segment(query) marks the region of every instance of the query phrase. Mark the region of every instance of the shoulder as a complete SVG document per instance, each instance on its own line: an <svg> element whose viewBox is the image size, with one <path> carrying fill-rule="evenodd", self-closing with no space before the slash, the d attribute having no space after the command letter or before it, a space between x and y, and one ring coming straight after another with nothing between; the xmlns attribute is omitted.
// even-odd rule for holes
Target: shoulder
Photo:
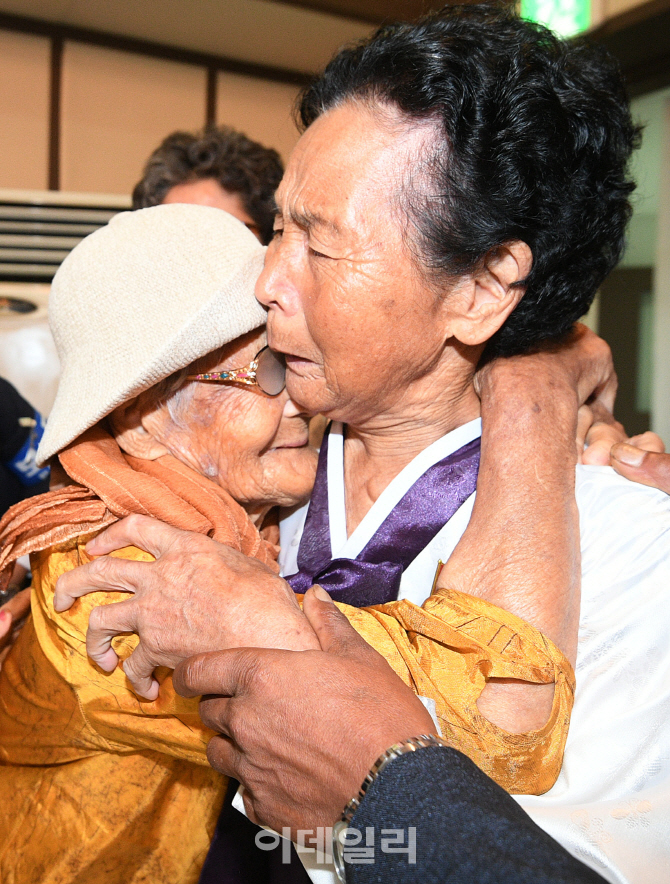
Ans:
<svg viewBox="0 0 670 884"><path fill-rule="evenodd" d="M660 519L665 525L670 525L670 495L657 489L633 482L621 476L610 467L585 465L579 464L576 469L576 492L580 514L593 518L604 509L621 510L624 505L628 513L628 518L634 519L637 515L647 518Z"/></svg>
<svg viewBox="0 0 670 884"><path fill-rule="evenodd" d="M598 536L605 536L611 540L618 537L630 540L636 537L663 540L670 543L670 496L660 490L636 483L622 477L610 467L578 465L576 475L576 496L579 512L583 551L586 543L595 541Z"/></svg>
<svg viewBox="0 0 670 884"><path fill-rule="evenodd" d="M590 598L603 597L615 588L626 594L634 593L638 599L646 592L667 592L662 587L670 587L670 496L656 489L632 482L618 475L612 468L579 465L576 476L576 497L579 511L582 561L583 595L586 604Z"/></svg>

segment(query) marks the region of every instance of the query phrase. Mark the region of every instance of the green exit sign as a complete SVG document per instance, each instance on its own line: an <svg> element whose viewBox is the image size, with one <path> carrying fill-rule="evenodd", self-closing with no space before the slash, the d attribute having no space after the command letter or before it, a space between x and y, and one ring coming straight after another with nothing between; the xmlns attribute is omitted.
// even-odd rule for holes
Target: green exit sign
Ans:
<svg viewBox="0 0 670 884"><path fill-rule="evenodd" d="M587 29L591 22L591 0L521 0L521 16L526 19L540 23L548 27L562 37L570 37Z"/></svg>

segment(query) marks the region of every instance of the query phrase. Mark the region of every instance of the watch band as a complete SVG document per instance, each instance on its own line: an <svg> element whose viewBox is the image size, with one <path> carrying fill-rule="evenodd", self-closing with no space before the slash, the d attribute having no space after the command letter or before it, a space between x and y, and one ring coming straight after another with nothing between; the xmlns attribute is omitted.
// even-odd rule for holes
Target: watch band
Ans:
<svg viewBox="0 0 670 884"><path fill-rule="evenodd" d="M341 818L332 828L332 853L335 870L339 883L346 884L344 852L341 836L347 830L368 790L372 784L390 762L399 757L419 749L439 746L446 747L450 745L445 739L433 734L419 736L394 744L379 757L367 775L357 795L349 801L344 810Z"/></svg>

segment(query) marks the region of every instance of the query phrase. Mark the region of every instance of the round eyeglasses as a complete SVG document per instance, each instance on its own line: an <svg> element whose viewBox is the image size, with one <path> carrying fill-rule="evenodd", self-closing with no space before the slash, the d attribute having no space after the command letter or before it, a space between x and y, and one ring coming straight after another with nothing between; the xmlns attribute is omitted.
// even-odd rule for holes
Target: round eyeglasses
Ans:
<svg viewBox="0 0 670 884"><path fill-rule="evenodd" d="M265 345L248 365L240 368L188 376L188 380L194 380L227 383L237 383L249 386L258 386L262 392L270 396L277 396L285 389L286 364L283 354L275 352Z"/></svg>

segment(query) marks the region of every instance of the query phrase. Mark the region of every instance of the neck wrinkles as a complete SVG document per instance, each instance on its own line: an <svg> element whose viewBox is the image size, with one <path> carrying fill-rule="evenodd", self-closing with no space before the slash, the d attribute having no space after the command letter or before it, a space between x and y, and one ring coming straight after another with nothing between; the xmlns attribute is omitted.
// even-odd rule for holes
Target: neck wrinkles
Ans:
<svg viewBox="0 0 670 884"><path fill-rule="evenodd" d="M424 378L419 390L413 390L397 408L356 425L347 424L345 431L344 454L344 477L348 536L352 533L379 496L396 476L422 451L438 439L462 425L480 416L480 404L473 387L471 375L457 383L441 382L445 379L437 372L435 376Z"/></svg>

